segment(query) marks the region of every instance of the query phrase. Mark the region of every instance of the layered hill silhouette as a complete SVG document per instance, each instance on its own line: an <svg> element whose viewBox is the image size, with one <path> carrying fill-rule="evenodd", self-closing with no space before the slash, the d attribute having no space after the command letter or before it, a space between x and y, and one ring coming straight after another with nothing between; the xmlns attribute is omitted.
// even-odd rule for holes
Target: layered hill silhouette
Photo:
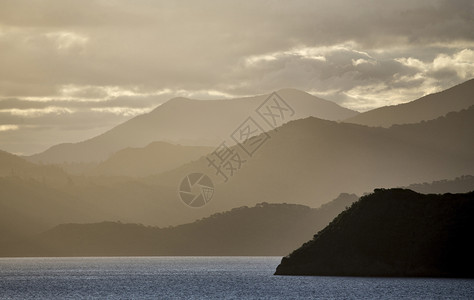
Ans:
<svg viewBox="0 0 474 300"><path fill-rule="evenodd" d="M422 121L432 120L445 115L450 112L456 112L474 105L474 79L470 80L438 93L430 94L419 99L410 102L397 105L383 107L368 111L346 119L345 122L363 125L389 127L395 124L403 124L418 123Z"/></svg>
<svg viewBox="0 0 474 300"><path fill-rule="evenodd" d="M56 145L41 153L30 156L28 159L34 162L53 163L76 162L99 162L105 160L118 150L129 147L143 147L155 141L162 141L187 145L216 145L225 139L248 117L256 114L255 110L271 95L261 95L253 97L224 100L193 100L185 98L174 98L159 106L149 113L135 117L98 136L82 142ZM302 91L291 89L284 89L277 92L294 110L294 114L288 117L285 121L295 120L310 116L331 120L344 120L359 113L339 106L332 102L318 98Z"/></svg>
<svg viewBox="0 0 474 300"><path fill-rule="evenodd" d="M61 173L56 181L49 176L24 176L10 167L5 168L5 176L0 178L0 205L2 209L4 228L24 228L36 232L63 223L73 222L80 223L109 220L127 223L141 223L160 227L188 223L215 213L226 211L239 206L252 206L261 202L301 204L316 208L336 197L341 192L361 194L379 187L396 187L457 177L474 173L472 129L474 125L474 108L419 124L401 125L386 129L309 118L290 122L269 133L270 139L250 157L243 157L246 161L225 183L204 158L186 164L176 169L145 178L102 176L74 176ZM201 208L192 210L179 199L178 190L181 180L191 172L201 172L209 175L214 182L215 192L211 202ZM8 154L19 165L26 165L41 169L50 167L28 163L15 156Z"/></svg>
<svg viewBox="0 0 474 300"><path fill-rule="evenodd" d="M422 195L409 190L397 189L388 190L378 189L373 194L363 197L338 216L325 228L316 234L313 239L282 259L281 263L276 270L277 275L356 276L460 277L474 277L474 245L469 239L474 233L474 192L464 194Z"/></svg>
<svg viewBox="0 0 474 300"><path fill-rule="evenodd" d="M90 224L65 224L57 226L38 236L35 243L31 242L29 255L38 256L103 256L144 255L283 255L311 237L315 230L319 230L326 226L332 219L358 199L356 195L341 194L338 198L317 209L295 204L276 204L260 203L253 207L239 207L223 213L218 213L195 222L174 227L163 228L149 227L137 224L126 224L114 222L105 222ZM9 255L4 251L0 250L0 255ZM14 248L10 247L10 252L15 253Z"/></svg>
<svg viewBox="0 0 474 300"><path fill-rule="evenodd" d="M474 141L471 136L474 126L474 106L469 109L447 115L447 116L418 124L401 125L386 129L369 127L354 124L340 123L311 118L290 122L274 131L269 132L270 137L251 157L241 154L246 161L232 175L228 172L228 181L204 158L158 176L150 178L150 182L158 182L172 186L178 186L181 179L187 174L195 172L206 173L217 184L213 200L210 206L224 206L230 204L247 205L250 199L271 199L276 202L292 199L295 203L316 206L323 203L314 203L315 199L332 199L341 191L362 194L380 186L389 187L405 186L418 182L429 182L474 173ZM234 151L241 151L235 146Z"/></svg>
<svg viewBox="0 0 474 300"><path fill-rule="evenodd" d="M67 178L67 174L59 168L54 166L46 165L40 165L29 162L22 158L13 154L0 150L0 177L10 176L14 177L27 178L43 179L44 178L52 179L52 178L56 179L63 180Z"/></svg>
<svg viewBox="0 0 474 300"><path fill-rule="evenodd" d="M127 176L133 176L137 177L157 174L174 169L184 164L197 159L213 151L214 147L196 146L187 146L175 145L164 142L154 142L142 148L128 148L120 150L114 154L108 159L100 163L91 170L86 172L87 175Z"/></svg>
<svg viewBox="0 0 474 300"><path fill-rule="evenodd" d="M422 194L433 194L456 193L466 193L474 190L474 176L469 175L465 175L456 178L452 180L445 180L447 179L432 182L430 183L426 182L417 184L412 184L406 187L406 188Z"/></svg>

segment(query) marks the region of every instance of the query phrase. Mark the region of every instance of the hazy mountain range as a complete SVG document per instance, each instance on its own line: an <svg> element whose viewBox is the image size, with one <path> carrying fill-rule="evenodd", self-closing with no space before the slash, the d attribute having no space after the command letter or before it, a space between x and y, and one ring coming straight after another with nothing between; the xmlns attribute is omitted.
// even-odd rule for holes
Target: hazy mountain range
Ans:
<svg viewBox="0 0 474 300"><path fill-rule="evenodd" d="M224 140L249 116L256 117L255 111L269 95L262 95L246 98L223 100L195 100L184 98L174 98L159 106L149 113L135 117L98 136L82 142L56 145L45 151L28 157L30 161L49 163L80 162L99 162L108 158L117 151L129 147L143 147L155 141L164 141L186 145L217 145ZM277 92L288 104L294 111L294 115L288 115L285 122L311 116L326 120L342 120L346 122L365 125L388 127L395 124L416 123L437 118L451 112L459 111L473 105L474 83L473 79L444 91L426 96L413 101L395 106L389 106L376 109L360 114L354 111L341 107L334 103L295 89L282 89ZM272 129L266 126L264 130Z"/></svg>
<svg viewBox="0 0 474 300"><path fill-rule="evenodd" d="M208 161L204 158L176 169L148 179L149 183L158 183L177 187L181 179L189 173L200 172L208 174L217 185L213 201L208 205L228 209L230 205L247 205L254 199L282 202L288 201L317 207L325 199L332 199L342 191L361 194L379 187L405 186L413 183L431 181L474 173L474 141L471 136L474 126L474 106L469 109L450 114L444 117L422 123L396 126L387 129L369 127L310 118L291 122L269 133L271 137L252 157L244 157L248 160L225 184L222 176L216 173L216 169L208 166Z"/></svg>
<svg viewBox="0 0 474 300"><path fill-rule="evenodd" d="M187 141L219 140L221 133L224 141L249 116L256 118L255 109L266 99L264 95L250 98L218 101L199 101L180 98L169 101L148 114L134 118L97 137L77 144L59 145L28 160L77 163L90 160L83 172L68 173L57 166L29 162L22 158L5 152L0 152L0 238L5 242L30 237L61 223L96 223L106 221L143 224L163 227L184 224L238 207L247 206L252 207L261 202L299 204L317 208L342 193L364 194L380 187L388 188L458 178L443 184L416 186L424 191L447 192L467 191L474 189L471 176L461 176L474 174L474 140L472 136L474 125L474 106L463 108L452 106L451 95L458 90L472 89L472 80L436 95L436 102L450 113L425 121L422 116L418 123L392 126L388 128L373 127L331 120L342 120L357 114L305 93L289 89L277 91L294 108L296 118L275 129L264 128L267 132L253 137L265 141L251 156L242 151L241 145L229 145L229 149L242 155L241 165L225 181L208 162L207 158L215 156L216 146L197 146L169 144L169 137L174 136ZM192 210L179 199L178 188L186 174L200 172L209 175L215 185L214 197L206 206ZM426 100L416 100L428 108L431 104ZM189 117L192 122L186 125L181 122ZM320 113L321 119L310 116Z"/></svg>
<svg viewBox="0 0 474 300"><path fill-rule="evenodd" d="M187 146L175 145L164 142L153 142L142 148L127 148L120 150L107 159L85 173L88 175L128 176L146 176L160 173L171 170L191 161L196 160L214 150L214 147L198 146Z"/></svg>
<svg viewBox="0 0 474 300"><path fill-rule="evenodd" d="M260 203L253 207L239 207L223 213L215 214L192 223L166 228L149 227L139 224L126 224L115 222L105 222L90 224L65 224L57 226L39 235L35 235L30 241L31 246L27 251L20 249L21 255L50 256L102 256L119 255L124 256L135 255L283 255L310 238L316 230L324 228L332 219L359 198L355 195L341 194L338 198L316 209L301 205L291 204L276 204ZM18 252L12 244L8 252L0 251L0 256Z"/></svg>
<svg viewBox="0 0 474 300"><path fill-rule="evenodd" d="M451 193L466 193L474 190L474 176L469 175L456 178L453 180L444 180L436 181L429 183L412 184L404 188L412 190L419 193L426 194L441 194L450 192Z"/></svg>
<svg viewBox="0 0 474 300"><path fill-rule="evenodd" d="M255 110L271 95L262 95L253 97L225 100L195 100L184 98L174 98L159 106L149 113L135 117L98 136L82 142L56 145L43 152L29 157L30 161L49 163L78 162L96 162L104 160L118 150L128 147L143 147L154 141L164 141L186 145L216 145L227 138L247 117L256 115ZM318 98L302 91L291 89L284 89L277 92L294 111L294 115L289 115L285 121L295 120L310 116L331 120L344 120L359 113L339 106L332 102Z"/></svg>

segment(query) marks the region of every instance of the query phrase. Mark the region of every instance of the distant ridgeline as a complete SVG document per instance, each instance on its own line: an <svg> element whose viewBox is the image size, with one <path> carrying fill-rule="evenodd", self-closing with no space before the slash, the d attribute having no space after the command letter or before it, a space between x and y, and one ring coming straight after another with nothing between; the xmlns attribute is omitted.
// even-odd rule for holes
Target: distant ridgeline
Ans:
<svg viewBox="0 0 474 300"><path fill-rule="evenodd" d="M258 203L255 207L242 206L226 212L218 213L194 222L177 226L163 228L144 226L140 224L126 224L114 222L106 222L87 224L62 224L35 236L29 241L1 240L4 236L0 230L0 256L97 256L182 255L190 256L203 255L207 256L248 255L275 255L282 256L312 237L314 232L322 229L341 212L359 198L353 194L342 194L337 198L318 208L311 208L303 205Z"/></svg>
<svg viewBox="0 0 474 300"><path fill-rule="evenodd" d="M474 176L470 175L464 175L451 180L443 180L435 181L430 183L412 184L405 188L424 194L428 194L433 193L440 194L448 192L453 193L465 193L470 191L474 191Z"/></svg>
<svg viewBox="0 0 474 300"><path fill-rule="evenodd" d="M342 213L308 242L283 259L276 271L276 275L360 276L396 276L419 277L474 277L474 244L472 240L474 233L474 192L462 194L425 195L404 189L377 189L374 193L363 197Z"/></svg>

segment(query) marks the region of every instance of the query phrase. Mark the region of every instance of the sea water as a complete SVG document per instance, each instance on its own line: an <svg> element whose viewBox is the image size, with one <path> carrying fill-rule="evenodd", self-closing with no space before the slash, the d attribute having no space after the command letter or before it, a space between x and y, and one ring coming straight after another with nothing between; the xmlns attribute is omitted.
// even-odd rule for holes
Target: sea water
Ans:
<svg viewBox="0 0 474 300"><path fill-rule="evenodd" d="M272 275L281 258L277 257L90 257L86 258L0 258L0 298L5 299L185 299L401 299L474 299L474 280L468 279L402 278L323 277L299 276L278 276Z"/></svg>

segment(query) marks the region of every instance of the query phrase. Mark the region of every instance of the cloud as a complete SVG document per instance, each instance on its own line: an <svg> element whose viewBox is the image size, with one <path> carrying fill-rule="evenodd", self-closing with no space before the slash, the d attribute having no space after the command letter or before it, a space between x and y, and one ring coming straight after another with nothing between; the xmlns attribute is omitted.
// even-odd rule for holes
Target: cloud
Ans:
<svg viewBox="0 0 474 300"><path fill-rule="evenodd" d="M394 59L397 61L405 65L416 69L418 77L421 77L444 83L443 89L446 84L453 85L451 84L470 79L474 77L474 51L470 49L464 49L449 55L451 54L442 53L438 54L432 61L422 61L418 59L410 57L405 57ZM408 80L411 78L407 78L404 80Z"/></svg>
<svg viewBox="0 0 474 300"><path fill-rule="evenodd" d="M64 31L57 32L49 32L44 35L54 43L56 48L59 52L74 51L81 51L85 48L89 38L86 36L81 35L77 33Z"/></svg>
<svg viewBox="0 0 474 300"><path fill-rule="evenodd" d="M444 54L439 55L433 62L432 70L437 71L449 69L455 72L460 79L465 79L474 77L474 51L470 49L464 49L452 56Z"/></svg>
<svg viewBox="0 0 474 300"><path fill-rule="evenodd" d="M242 65L242 73L250 72L254 76L249 80L266 91L274 86L289 86L302 89L356 110L363 111L386 105L398 104L416 99L429 93L437 92L474 77L474 50L435 46L421 49L406 46L402 49L398 47L394 49L387 48L383 51L367 49L353 43L346 43L325 47L309 47L295 48L273 53L267 53L245 59ZM309 56L325 57L323 59L311 60ZM245 80L243 75L238 80Z"/></svg>
<svg viewBox="0 0 474 300"><path fill-rule="evenodd" d="M325 60L325 53L341 50L337 46L365 52L407 45L421 47L437 44L449 45L455 42L464 45L473 41L472 3L465 1L404 1L388 2L358 1L293 1L289 3L273 1L252 3L207 1L170 4L163 1L138 1L132 6L128 1L90 1L83 3L72 1L55 1L35 2L18 0L0 3L0 26L2 33L0 45L4 45L0 64L10 71L0 75L0 82L22 82L24 90L11 89L7 96L24 96L33 93L27 89L45 86L42 95L59 96L64 85L97 86L139 86L143 89L158 89L188 90L211 89L226 93L225 86L239 84L228 80L234 77L233 71L244 56L248 62L277 59L279 55L292 55L307 59Z"/></svg>
<svg viewBox="0 0 474 300"><path fill-rule="evenodd" d="M141 109L125 107L106 107L102 108L91 108L91 111L95 112L104 113L108 113L117 115L121 115L127 117L131 117L149 112L152 109Z"/></svg>
<svg viewBox="0 0 474 300"><path fill-rule="evenodd" d="M39 109L35 108L21 109L12 108L14 109L8 109L0 110L0 113L5 112L11 114L12 116L31 117L36 117L44 115L53 114L59 115L62 114L71 114L74 112L73 110L68 108L51 106L47 106L47 107Z"/></svg>
<svg viewBox="0 0 474 300"><path fill-rule="evenodd" d="M203 99L231 98L266 93L285 87L299 88L357 110L362 110L412 100L427 93L443 89L473 77L474 25L474 2L467 0L374 1L370 0L276 1L159 1L139 0L131 2L123 0L103 1L48 0L44 1L8 0L0 3L0 123L15 125L21 121L33 126L56 126L62 130L88 125L92 132L98 128L107 128L141 112L148 111L175 96ZM69 139L77 141L85 136L78 131ZM24 128L20 127L14 131L21 139Z"/></svg>
<svg viewBox="0 0 474 300"><path fill-rule="evenodd" d="M19 128L19 126L18 125L8 124L3 124L5 125L0 125L0 131L5 131L18 130Z"/></svg>

